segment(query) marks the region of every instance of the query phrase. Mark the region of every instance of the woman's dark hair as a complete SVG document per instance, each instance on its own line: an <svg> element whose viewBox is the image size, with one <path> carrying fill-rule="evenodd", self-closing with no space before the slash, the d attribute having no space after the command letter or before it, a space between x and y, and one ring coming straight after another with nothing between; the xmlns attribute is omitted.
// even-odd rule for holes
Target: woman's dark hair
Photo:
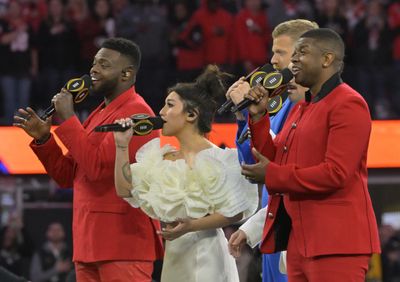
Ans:
<svg viewBox="0 0 400 282"><path fill-rule="evenodd" d="M226 89L224 80L232 76L231 75L220 71L216 65L208 65L202 74L192 83L179 83L168 89L168 94L175 91L180 97L184 106L183 110L189 113L195 113L198 115L197 124L200 134L204 134L210 132L215 112L216 112L218 96L219 97L225 96Z"/></svg>

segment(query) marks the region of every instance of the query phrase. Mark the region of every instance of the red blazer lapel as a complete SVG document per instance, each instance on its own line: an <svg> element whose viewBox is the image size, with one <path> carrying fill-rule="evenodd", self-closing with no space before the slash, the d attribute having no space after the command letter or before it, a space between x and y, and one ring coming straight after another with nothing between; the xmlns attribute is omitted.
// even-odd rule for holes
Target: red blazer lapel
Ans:
<svg viewBox="0 0 400 282"><path fill-rule="evenodd" d="M109 104L106 107L104 101L98 106L82 125L87 129L88 133L93 131L95 127L102 124L107 120L108 120L110 116L116 112L118 112L117 109L123 106L128 100L132 98L132 96L137 97L134 87L132 87L120 95Z"/></svg>

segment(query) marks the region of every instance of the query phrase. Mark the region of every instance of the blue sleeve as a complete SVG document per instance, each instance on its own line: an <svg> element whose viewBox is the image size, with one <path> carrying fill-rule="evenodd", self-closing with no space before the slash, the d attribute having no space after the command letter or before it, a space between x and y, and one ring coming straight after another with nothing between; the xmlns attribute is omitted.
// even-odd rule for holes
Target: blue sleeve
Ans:
<svg viewBox="0 0 400 282"><path fill-rule="evenodd" d="M286 99L286 100L277 114L270 118L271 122L271 130L276 134L278 134L281 130L286 119L291 109L294 105L289 99Z"/></svg>
<svg viewBox="0 0 400 282"><path fill-rule="evenodd" d="M237 120L238 129L235 142L238 152L238 157L240 162L244 162L247 164L254 164L255 162L251 152L251 144L249 139L246 139L241 145L238 141L242 135L246 133L248 129L248 125L247 120ZM284 103L280 111L275 115L271 117L271 129L275 134L279 133L289 112L293 105L293 104L288 98ZM249 117L248 116L247 108L241 112L245 117Z"/></svg>
<svg viewBox="0 0 400 282"><path fill-rule="evenodd" d="M236 136L235 144L236 144L238 154L238 158L240 163L244 162L247 164L251 164L255 163L251 152L251 144L249 139L247 137L243 143L238 142L238 141L248 130L248 126L247 121L248 113L247 109L243 109L241 113L246 117L246 120L237 120L238 130Z"/></svg>

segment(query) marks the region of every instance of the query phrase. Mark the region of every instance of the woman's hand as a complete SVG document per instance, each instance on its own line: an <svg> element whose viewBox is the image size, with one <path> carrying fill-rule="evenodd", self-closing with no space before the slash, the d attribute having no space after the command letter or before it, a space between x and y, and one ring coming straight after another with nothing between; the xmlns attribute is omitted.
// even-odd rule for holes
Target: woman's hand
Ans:
<svg viewBox="0 0 400 282"><path fill-rule="evenodd" d="M131 118L124 118L116 120L115 121L114 123L119 123L122 127L130 127L126 131L120 132L115 131L114 133L114 137L115 143L118 148L127 148L132 137L133 133L133 126L134 124Z"/></svg>
<svg viewBox="0 0 400 282"><path fill-rule="evenodd" d="M187 233L192 231L191 228L191 219L177 219L177 221L172 223L167 224L165 228L162 228L162 230L157 232L158 234L162 235L163 238L170 241L174 240L182 236Z"/></svg>

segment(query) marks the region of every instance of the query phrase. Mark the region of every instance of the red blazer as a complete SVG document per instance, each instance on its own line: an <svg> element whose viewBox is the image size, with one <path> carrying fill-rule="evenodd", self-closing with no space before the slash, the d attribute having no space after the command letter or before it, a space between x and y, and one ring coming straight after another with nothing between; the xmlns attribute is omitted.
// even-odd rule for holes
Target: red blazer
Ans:
<svg viewBox="0 0 400 282"><path fill-rule="evenodd" d="M273 141L269 134L269 120L268 115L258 122L250 125L253 144L255 148L270 159L271 163L267 165L265 181L269 194L271 194L261 248L262 252L269 253L286 249L288 235L293 236L302 255L307 257L336 254L367 254L380 252L377 225L368 190L366 161L371 125L369 110L363 98L354 90L343 82L334 87L330 93L318 101L309 103L304 101L295 106L286 121L282 130ZM291 220L287 220L283 206L279 209L280 194L284 194L284 205Z"/></svg>
<svg viewBox="0 0 400 282"><path fill-rule="evenodd" d="M136 113L154 114L150 108L140 96L132 88L121 95L104 108L104 102L96 109L92 113L82 125L75 116L65 121L55 130L55 134L59 137L68 150L68 154L64 156L53 135L49 141L42 145L30 144L33 150L39 158L49 175L62 187L73 187L74 191L73 208L73 223L74 261L85 262L91 262L109 260L152 260L162 257L163 250L161 238L155 233L160 227L159 222L152 220L139 209L133 208L126 202L115 194L114 178L115 145L112 133L101 133L92 131L97 125L113 123L115 119L126 117ZM136 152L141 146L160 134L157 130L146 136L134 136L130 144L130 161L134 163Z"/></svg>

